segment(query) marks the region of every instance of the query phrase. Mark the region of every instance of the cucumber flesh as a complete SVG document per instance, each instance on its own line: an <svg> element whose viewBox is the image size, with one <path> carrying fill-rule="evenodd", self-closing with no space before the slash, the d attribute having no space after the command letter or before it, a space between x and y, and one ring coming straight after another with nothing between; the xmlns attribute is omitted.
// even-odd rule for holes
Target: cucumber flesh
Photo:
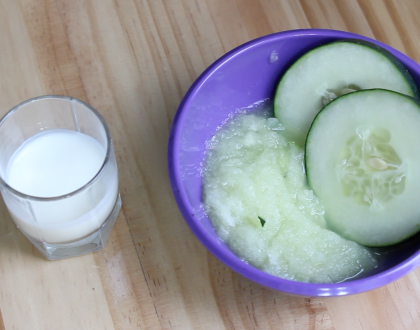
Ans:
<svg viewBox="0 0 420 330"><path fill-rule="evenodd" d="M335 98L353 91L376 88L387 89L418 98L418 90L411 76L402 64L392 54L373 44L359 40L346 40L323 45L308 52L298 59L287 71L281 79L276 92L274 103L274 109L275 115L284 126L290 138L298 144L303 146L310 126L317 113L329 102Z"/></svg>
<svg viewBox="0 0 420 330"><path fill-rule="evenodd" d="M337 282L356 276L362 272L366 274L377 266L377 262L369 250L356 243L342 238L337 234L325 229L324 209L307 185L306 178L303 168L303 149L286 140L277 120L269 117L272 113L267 108L252 114L241 114L231 120L208 141L206 163L203 175L203 200L206 212L221 239L228 244L231 250L248 263L270 274L294 281L326 283Z"/></svg>
<svg viewBox="0 0 420 330"><path fill-rule="evenodd" d="M316 116L307 136L305 160L308 182L315 193L323 202L327 221L330 228L345 237L367 246L386 246L400 242L418 232L420 228L420 205L419 200L420 174L420 105L415 99L392 91L376 89L355 92L338 98L330 103Z"/></svg>

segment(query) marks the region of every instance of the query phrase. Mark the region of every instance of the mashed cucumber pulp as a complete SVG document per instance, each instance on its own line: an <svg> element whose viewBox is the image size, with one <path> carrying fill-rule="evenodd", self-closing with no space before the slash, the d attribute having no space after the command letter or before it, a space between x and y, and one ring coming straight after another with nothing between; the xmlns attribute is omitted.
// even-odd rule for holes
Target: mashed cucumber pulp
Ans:
<svg viewBox="0 0 420 330"><path fill-rule="evenodd" d="M347 240L327 229L322 205L307 185L303 162L303 150L284 137L282 124L276 119L270 117L269 111L260 110L250 114L240 114L226 124L208 141L206 162L203 174L203 196L205 209L218 234L240 258L252 265L270 274L290 280L319 283L340 282L371 270L377 266L377 261L368 249L352 241Z"/></svg>

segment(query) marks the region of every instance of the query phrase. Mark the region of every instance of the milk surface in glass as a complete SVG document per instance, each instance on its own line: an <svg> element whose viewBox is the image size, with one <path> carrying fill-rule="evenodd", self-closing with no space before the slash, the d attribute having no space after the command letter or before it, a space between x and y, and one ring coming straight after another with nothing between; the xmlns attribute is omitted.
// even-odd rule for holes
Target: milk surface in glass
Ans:
<svg viewBox="0 0 420 330"><path fill-rule="evenodd" d="M27 140L15 152L9 162L6 173L6 182L14 189L26 195L47 198L62 196L69 194L83 187L94 178L101 168L106 156L106 151L98 141L88 135L70 130L54 129L39 133ZM88 235L100 227L112 210L118 194L118 189L116 168L112 167L106 174L95 181L87 188L75 195L67 198L45 202L39 202L33 201L30 206L33 219L28 219L28 212L20 212L21 205L14 207L9 204L9 210L19 228L27 234L35 238L51 243L67 242L79 239Z"/></svg>
<svg viewBox="0 0 420 330"><path fill-rule="evenodd" d="M98 251L103 249L109 237L121 207L121 200L118 190L118 173L113 144L108 126L100 113L86 103L71 97L55 95L46 95L27 100L15 106L0 119L0 188L1 194L14 222L33 245L49 260L56 260Z"/></svg>

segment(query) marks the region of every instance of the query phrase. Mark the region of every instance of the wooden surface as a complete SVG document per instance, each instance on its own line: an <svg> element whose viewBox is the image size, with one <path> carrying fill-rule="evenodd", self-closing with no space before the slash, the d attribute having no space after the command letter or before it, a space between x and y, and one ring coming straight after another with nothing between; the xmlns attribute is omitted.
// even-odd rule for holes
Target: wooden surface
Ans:
<svg viewBox="0 0 420 330"><path fill-rule="evenodd" d="M359 33L387 43L420 62L420 0L113 0L0 0L0 115L25 99L44 94L64 94L87 101L103 115L110 126L118 162L123 206L106 248L97 253L55 262L46 261L15 227L2 202L0 206L0 330L23 329L266 329L337 329L344 330L367 329L420 329L420 269L386 287L354 296L325 299L308 299L289 296L265 289L233 273L206 251L188 229L176 206L170 188L166 165L166 146L171 123L180 100L196 77L212 62L229 50L251 39L277 31L300 28L330 28Z"/></svg>

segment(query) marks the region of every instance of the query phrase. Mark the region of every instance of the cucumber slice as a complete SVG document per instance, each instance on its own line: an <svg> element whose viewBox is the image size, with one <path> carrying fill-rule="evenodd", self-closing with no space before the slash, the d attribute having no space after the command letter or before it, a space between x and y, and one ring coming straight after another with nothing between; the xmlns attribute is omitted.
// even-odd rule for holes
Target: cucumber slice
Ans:
<svg viewBox="0 0 420 330"><path fill-rule="evenodd" d="M420 105L415 99L392 91L374 89L351 93L340 97L328 104L316 117L310 129L306 142L305 160L308 182L311 187L324 204L328 226L342 236L367 246L385 246L397 243L415 234L420 228L420 201L419 196L420 176Z"/></svg>
<svg viewBox="0 0 420 330"><path fill-rule="evenodd" d="M290 138L298 144L303 146L310 126L317 113L330 101L338 96L357 90L380 88L398 92L418 98L419 92L412 78L400 61L387 51L373 44L364 41L350 39L324 45L309 51L297 60L287 71L281 79L276 92L274 103L274 109L275 115L284 126Z"/></svg>

